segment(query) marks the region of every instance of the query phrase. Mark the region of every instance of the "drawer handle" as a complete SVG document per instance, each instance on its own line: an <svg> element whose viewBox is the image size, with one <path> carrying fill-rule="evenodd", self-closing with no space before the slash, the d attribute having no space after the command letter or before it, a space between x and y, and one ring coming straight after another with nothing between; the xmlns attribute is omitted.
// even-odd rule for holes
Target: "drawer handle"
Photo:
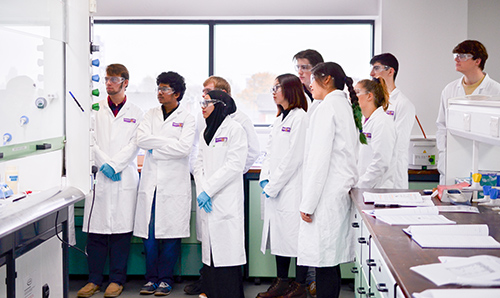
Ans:
<svg viewBox="0 0 500 298"><path fill-rule="evenodd" d="M365 237L359 237L358 239L358 243L362 244L366 244L367 242Z"/></svg>
<svg viewBox="0 0 500 298"><path fill-rule="evenodd" d="M359 228L359 223L357 222L353 222L352 225L353 228Z"/></svg>
<svg viewBox="0 0 500 298"><path fill-rule="evenodd" d="M360 273L359 272L357 267L352 267L351 269L351 273L356 274Z"/></svg>
<svg viewBox="0 0 500 298"><path fill-rule="evenodd" d="M365 295L366 293L365 288L363 287L358 287L357 289L357 293L361 295Z"/></svg>
<svg viewBox="0 0 500 298"><path fill-rule="evenodd" d="M385 283L380 283L376 285L377 290L380 292L388 292L388 288L387 288Z"/></svg>
<svg viewBox="0 0 500 298"><path fill-rule="evenodd" d="M372 267L376 266L376 263L374 259L367 259L366 262L368 267Z"/></svg>

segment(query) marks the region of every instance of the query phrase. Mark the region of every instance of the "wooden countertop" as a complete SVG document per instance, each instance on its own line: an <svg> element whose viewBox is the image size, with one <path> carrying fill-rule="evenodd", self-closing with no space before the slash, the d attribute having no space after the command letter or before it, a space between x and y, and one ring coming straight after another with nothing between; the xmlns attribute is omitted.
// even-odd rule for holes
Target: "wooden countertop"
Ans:
<svg viewBox="0 0 500 298"><path fill-rule="evenodd" d="M408 226L391 226L361 212L362 218L378 247L396 281L406 297L412 297L411 293L420 292L430 288L438 288L436 285L422 276L408 269L414 266L439 262L438 256L455 256L468 257L476 255L491 255L500 257L500 249L423 249L401 230ZM498 241L500 241L500 215L489 208L478 206L480 214L464 213L453 213L447 212L442 214L449 219L457 222L457 224L488 224L490 236L494 237ZM365 191L376 192L401 192L401 190L365 189L351 189L351 197L356 207L359 211L369 209L374 209L373 204L364 204L362 194ZM435 205L449 205L439 201L435 201ZM458 288L460 287L451 285L439 288ZM404 190L410 192L416 190Z"/></svg>

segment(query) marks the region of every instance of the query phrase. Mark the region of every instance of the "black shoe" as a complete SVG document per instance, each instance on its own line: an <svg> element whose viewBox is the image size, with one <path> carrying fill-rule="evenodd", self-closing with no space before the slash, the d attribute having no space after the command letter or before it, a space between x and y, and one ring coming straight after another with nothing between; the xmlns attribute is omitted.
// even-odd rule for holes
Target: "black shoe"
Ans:
<svg viewBox="0 0 500 298"><path fill-rule="evenodd" d="M202 280L201 278L196 281L192 283L185 286L184 290L186 294L191 295L198 295L202 293Z"/></svg>
<svg viewBox="0 0 500 298"><path fill-rule="evenodd" d="M140 293L142 295L147 295L154 294L156 289L158 288L158 284L150 281L150 282L147 283L141 288Z"/></svg>

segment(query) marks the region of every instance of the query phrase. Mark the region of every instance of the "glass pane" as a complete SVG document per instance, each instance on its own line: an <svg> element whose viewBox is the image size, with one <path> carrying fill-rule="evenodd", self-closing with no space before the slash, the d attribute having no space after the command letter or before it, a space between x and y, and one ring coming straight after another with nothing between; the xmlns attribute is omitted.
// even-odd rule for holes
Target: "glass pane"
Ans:
<svg viewBox="0 0 500 298"><path fill-rule="evenodd" d="M352 77L355 81L364 78L369 78L370 67L369 62L372 55L372 35L373 29L371 24L302 24L298 25L290 24L224 24L215 26L215 74L224 77L231 83L232 93L239 107L253 120L254 124L270 124L274 119L277 111L270 90L276 76L286 73L296 74L292 58L297 52L307 49L314 49L321 53L325 61L332 61L341 65L348 76Z"/></svg>
<svg viewBox="0 0 500 298"><path fill-rule="evenodd" d="M194 113L200 113L200 107L198 103L201 99L202 84L208 76L208 25L134 24L94 24L94 43L100 46L100 51L92 56L100 58L100 83L94 83L94 88L100 88L100 98L94 98L94 102L107 97L104 83L105 69L107 65L114 63L120 63L126 66L130 74L129 86L126 93L127 98L146 111L159 105L155 92L156 78L161 72L174 71L185 77L187 90L180 103Z"/></svg>

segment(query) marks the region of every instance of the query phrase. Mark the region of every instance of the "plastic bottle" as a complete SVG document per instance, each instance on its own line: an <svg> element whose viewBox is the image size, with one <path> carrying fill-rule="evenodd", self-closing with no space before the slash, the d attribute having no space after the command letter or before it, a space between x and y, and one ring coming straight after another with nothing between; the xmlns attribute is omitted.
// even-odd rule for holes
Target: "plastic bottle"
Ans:
<svg viewBox="0 0 500 298"><path fill-rule="evenodd" d="M18 192L18 182L19 178L18 174L17 167L13 166L7 166L5 174L5 183L10 187L14 194L17 194Z"/></svg>

